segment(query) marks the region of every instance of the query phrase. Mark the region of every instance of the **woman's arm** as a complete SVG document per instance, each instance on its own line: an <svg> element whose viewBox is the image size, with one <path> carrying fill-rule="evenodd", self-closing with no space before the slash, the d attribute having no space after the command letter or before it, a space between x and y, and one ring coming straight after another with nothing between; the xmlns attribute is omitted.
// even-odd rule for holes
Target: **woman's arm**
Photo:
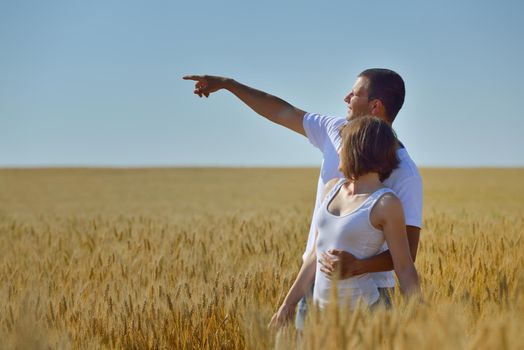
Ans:
<svg viewBox="0 0 524 350"><path fill-rule="evenodd" d="M273 316L269 324L269 327L277 326L277 327L292 319L295 312L296 306L300 300L311 287L315 279L316 265L316 253L314 249L308 256L306 260L304 261L296 279L285 298L282 304L278 310Z"/></svg>
<svg viewBox="0 0 524 350"><path fill-rule="evenodd" d="M390 193L383 195L373 209L371 215L371 221L374 226L378 226L382 228L393 262L394 269L399 281L401 289L404 295L418 294L420 290L419 282L417 272L410 253L410 247L408 242L404 216L402 205L398 197Z"/></svg>
<svg viewBox="0 0 524 350"><path fill-rule="evenodd" d="M279 326L292 319L297 305L300 300L311 287L315 279L317 259L316 248L316 242L318 234L318 231L316 231L312 250L304 261L296 279L285 298L284 301L278 310L273 316L268 326L270 327ZM335 178L326 183L322 197L324 199L325 197L331 190L339 180Z"/></svg>

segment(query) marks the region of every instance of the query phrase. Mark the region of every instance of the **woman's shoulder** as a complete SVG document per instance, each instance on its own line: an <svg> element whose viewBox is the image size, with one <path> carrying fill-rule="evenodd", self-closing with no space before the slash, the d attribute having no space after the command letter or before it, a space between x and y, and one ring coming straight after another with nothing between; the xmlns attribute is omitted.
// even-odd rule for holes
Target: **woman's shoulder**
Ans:
<svg viewBox="0 0 524 350"><path fill-rule="evenodd" d="M380 217L392 216L396 216L400 215L403 216L402 204L399 198L394 191L390 190L385 190L380 196L377 200L373 207L374 214Z"/></svg>
<svg viewBox="0 0 524 350"><path fill-rule="evenodd" d="M370 222L375 228L379 230L383 230L384 226L389 223L398 222L402 222L404 216L401 201L393 191L387 191L382 191L380 196L373 205L370 214Z"/></svg>

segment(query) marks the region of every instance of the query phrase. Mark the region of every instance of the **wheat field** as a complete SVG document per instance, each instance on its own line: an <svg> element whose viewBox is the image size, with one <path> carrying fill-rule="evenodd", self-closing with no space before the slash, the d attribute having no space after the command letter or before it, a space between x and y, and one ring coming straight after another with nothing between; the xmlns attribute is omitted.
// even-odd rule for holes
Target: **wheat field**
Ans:
<svg viewBox="0 0 524 350"><path fill-rule="evenodd" d="M323 313L312 309L303 335L299 337L290 326L277 333L265 327L296 276L307 237L318 173L316 169L4 169L0 172L0 348L7 349L356 349L524 349L524 169L423 169L424 191L424 222L416 265L420 276L424 301L405 300L396 293L392 310L378 309L371 313L361 307L352 312L329 309Z"/></svg>

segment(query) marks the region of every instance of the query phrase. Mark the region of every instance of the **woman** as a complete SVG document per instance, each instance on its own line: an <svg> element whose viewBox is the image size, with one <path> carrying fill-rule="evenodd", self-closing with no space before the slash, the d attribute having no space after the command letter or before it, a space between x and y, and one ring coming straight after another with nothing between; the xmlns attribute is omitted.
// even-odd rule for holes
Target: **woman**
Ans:
<svg viewBox="0 0 524 350"><path fill-rule="evenodd" d="M394 132L388 124L376 117L360 117L351 121L341 130L342 146L339 152L340 160L340 169L345 178L331 180L326 185L323 201L317 213L317 232L314 250L304 262L295 281L281 306L270 322L270 326L278 326L291 319L298 302L314 282L313 301L323 309L331 300L333 281L320 271L320 264L317 264L318 257L332 249L347 251L360 259L376 255L386 240L391 254L395 271L403 294L419 293L419 285L417 273L410 254L401 202L391 189L385 187L382 183L398 165L396 151L398 144ZM340 306L349 304L353 309L359 300L371 307L379 301L379 291L373 280L367 273L346 279L337 281L338 302Z"/></svg>

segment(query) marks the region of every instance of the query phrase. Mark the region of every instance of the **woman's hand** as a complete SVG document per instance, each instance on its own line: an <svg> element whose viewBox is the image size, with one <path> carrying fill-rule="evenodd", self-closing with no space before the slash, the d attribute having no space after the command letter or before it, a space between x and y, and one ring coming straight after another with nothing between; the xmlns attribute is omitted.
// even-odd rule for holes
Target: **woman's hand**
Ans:
<svg viewBox="0 0 524 350"><path fill-rule="evenodd" d="M285 302L273 316L269 324L268 323L268 328L279 328L283 326L288 322L292 320L294 316L296 307L296 304L287 304Z"/></svg>

